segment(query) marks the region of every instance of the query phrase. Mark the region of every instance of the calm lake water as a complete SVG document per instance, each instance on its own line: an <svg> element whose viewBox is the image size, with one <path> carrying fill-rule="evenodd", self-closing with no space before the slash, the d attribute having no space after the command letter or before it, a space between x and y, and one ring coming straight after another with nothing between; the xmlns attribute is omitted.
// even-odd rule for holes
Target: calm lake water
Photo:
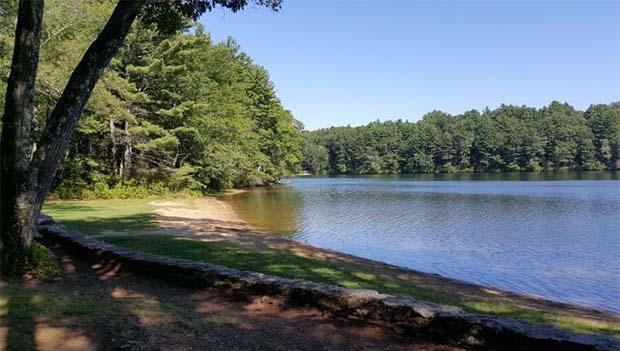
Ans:
<svg viewBox="0 0 620 351"><path fill-rule="evenodd" d="M260 189L229 197L230 202L242 217L256 226L313 245L497 288L545 297L549 299L620 312L620 173L593 173L575 174L461 175L369 177L303 177L290 180L287 185L268 189Z"/></svg>

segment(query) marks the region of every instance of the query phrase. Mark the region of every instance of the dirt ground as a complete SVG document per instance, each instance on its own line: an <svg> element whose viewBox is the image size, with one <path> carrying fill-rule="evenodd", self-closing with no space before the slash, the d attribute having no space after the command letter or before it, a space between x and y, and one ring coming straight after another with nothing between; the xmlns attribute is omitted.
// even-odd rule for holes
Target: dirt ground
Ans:
<svg viewBox="0 0 620 351"><path fill-rule="evenodd" d="M155 279L118 272L112 266L76 259L55 248L64 273L58 281L48 283L8 281L0 281L0 350L164 350L459 350L454 348L402 337L380 326L364 324L331 316L314 309L283 306L282 302L271 298L261 297L249 299L222 296L219 292L211 290L195 290L171 285Z"/></svg>

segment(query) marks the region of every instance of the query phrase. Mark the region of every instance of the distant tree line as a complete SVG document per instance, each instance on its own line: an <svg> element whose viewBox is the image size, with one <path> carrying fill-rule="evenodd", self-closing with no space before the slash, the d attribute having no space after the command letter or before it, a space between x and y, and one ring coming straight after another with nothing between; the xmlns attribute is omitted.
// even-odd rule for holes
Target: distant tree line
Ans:
<svg viewBox="0 0 620 351"><path fill-rule="evenodd" d="M143 20L136 21L126 39L95 87L54 181L52 189L56 195L65 198L131 197L165 192L188 191L204 193L232 187L261 185L275 182L282 177L298 173L301 160L302 126L280 103L267 71L253 62L232 39L219 43L213 42L202 26L186 19L182 29L168 33ZM40 50L41 60L36 84L35 119L33 142L38 139L74 68L105 24L116 5L115 1L46 0ZM16 2L11 0L0 5L0 94L0 108L4 107L4 94L9 70L15 20ZM277 3L270 0L257 3Z"/></svg>
<svg viewBox="0 0 620 351"><path fill-rule="evenodd" d="M334 127L304 133L307 141L303 151L302 169L315 174L372 174L482 172L541 171L570 170L611 170L620 169L620 103L592 105L584 112L577 110L568 104L555 101L540 109L523 106L503 105L494 110L486 109L482 111L472 110L459 115L452 115L439 111L431 112L415 123L401 120L371 123L360 127Z"/></svg>

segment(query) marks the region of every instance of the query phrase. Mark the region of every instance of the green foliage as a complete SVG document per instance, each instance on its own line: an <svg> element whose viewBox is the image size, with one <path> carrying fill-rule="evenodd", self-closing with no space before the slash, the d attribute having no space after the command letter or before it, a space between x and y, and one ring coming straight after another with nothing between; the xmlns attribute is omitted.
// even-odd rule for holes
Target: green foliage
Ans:
<svg viewBox="0 0 620 351"><path fill-rule="evenodd" d="M595 151L596 160L609 169L620 168L620 103L616 102L608 105L592 105L584 114L587 124L591 129L594 136L593 142Z"/></svg>
<svg viewBox="0 0 620 351"><path fill-rule="evenodd" d="M56 190L55 194L58 198L65 199L81 199L85 200L106 199L140 199L152 197L159 197L173 194L172 190L160 184L155 184L148 186L144 184L140 184L133 180L124 181L116 183L111 186L104 182L96 182L92 184L87 184L78 180L74 182L68 181L61 184Z"/></svg>
<svg viewBox="0 0 620 351"><path fill-rule="evenodd" d="M199 27L194 34L178 32L178 25L216 6L239 10L251 3L278 9L280 0L205 1L180 1L172 0L149 4L127 38L125 45L111 63L95 87L69 148L66 160L59 169L53 189L57 197L82 199L142 197L180 191L208 193L226 188L268 184L299 171L303 140L298 122L282 107L266 70L254 64L232 39L217 44ZM41 42L41 55L37 85L35 141L47 116L53 109L74 67L100 31L115 5L116 1L47 0ZM15 1L3 1L0 10L0 95L6 87L15 16ZM161 31L162 25L175 31Z"/></svg>
<svg viewBox="0 0 620 351"><path fill-rule="evenodd" d="M60 274L60 268L55 256L49 249L42 245L35 242L30 246L28 254L28 261L25 270L27 275L42 281L48 281L57 278Z"/></svg>
<svg viewBox="0 0 620 351"><path fill-rule="evenodd" d="M4 111L4 103L6 95L6 87L11 63L12 51L12 47L14 43L13 38L16 21L15 22L18 0L4 0L0 2L0 111Z"/></svg>
<svg viewBox="0 0 620 351"><path fill-rule="evenodd" d="M196 35L178 35L154 44L150 50L151 57L141 57L139 64L126 60L126 74L139 90L150 96L150 103L142 107L145 112L137 126L129 131L135 136L134 149L137 160L135 167L152 169L148 178L156 177L170 188L186 186L193 190L205 192L237 186L251 186L276 182L280 177L296 173L301 157L301 145L303 141L298 127L291 114L283 109L265 70L253 64L248 56L239 51L238 45L231 40L215 45L208 36L197 31ZM130 37L129 47L137 46L130 40L143 40L138 37Z"/></svg>
<svg viewBox="0 0 620 351"><path fill-rule="evenodd" d="M324 174L328 171L329 165L329 154L327 148L321 145L314 143L305 143L303 150L303 156L301 165L303 169L313 174Z"/></svg>
<svg viewBox="0 0 620 351"><path fill-rule="evenodd" d="M503 105L496 109L481 112L474 110L455 116L439 111L429 113L416 123L400 121L374 122L362 127L336 127L303 133L307 141L304 150L303 169L312 173L351 174L488 172L550 171L567 170L587 170L619 169L620 121L620 105L616 103L605 105L593 105L583 113L564 103L554 102L538 110L533 108Z"/></svg>
<svg viewBox="0 0 620 351"><path fill-rule="evenodd" d="M212 10L217 6L228 9L234 12L238 11L249 5L253 5L264 6L275 11L279 11L282 0L162 0L158 1L149 1L142 12L142 20L146 23L156 23L160 31L168 33L173 33L187 25L190 20L196 20L204 13Z"/></svg>

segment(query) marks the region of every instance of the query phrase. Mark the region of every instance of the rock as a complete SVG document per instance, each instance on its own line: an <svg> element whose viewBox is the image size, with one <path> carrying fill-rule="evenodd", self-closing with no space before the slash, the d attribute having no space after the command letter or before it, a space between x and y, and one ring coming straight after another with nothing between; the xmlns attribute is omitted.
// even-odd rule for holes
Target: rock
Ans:
<svg viewBox="0 0 620 351"><path fill-rule="evenodd" d="M37 218L35 222L35 223L37 226L42 225L50 225L54 224L54 221L52 217L44 214L40 214Z"/></svg>

